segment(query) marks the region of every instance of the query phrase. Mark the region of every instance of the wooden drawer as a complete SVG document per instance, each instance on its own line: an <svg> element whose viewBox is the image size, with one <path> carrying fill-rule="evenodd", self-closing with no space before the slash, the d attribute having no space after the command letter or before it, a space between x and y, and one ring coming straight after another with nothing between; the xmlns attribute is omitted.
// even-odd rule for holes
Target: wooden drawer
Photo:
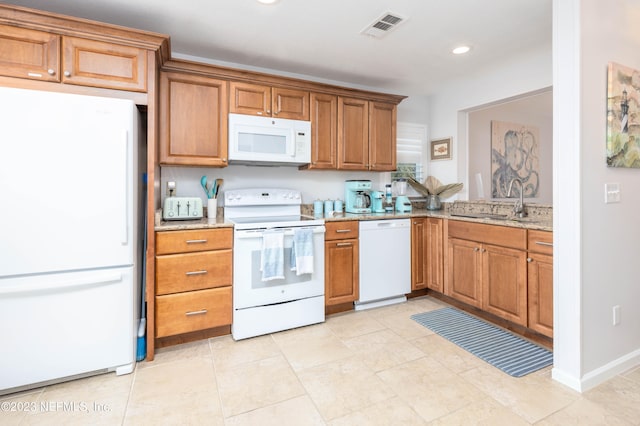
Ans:
<svg viewBox="0 0 640 426"><path fill-rule="evenodd" d="M218 228L216 229L205 229L178 231L169 231L156 233L156 255L202 251L232 248L233 244L233 228Z"/></svg>
<svg viewBox="0 0 640 426"><path fill-rule="evenodd" d="M156 297L156 337L164 337L226 325L230 325L232 321L232 287L216 288Z"/></svg>
<svg viewBox="0 0 640 426"><path fill-rule="evenodd" d="M553 232L548 231L532 230L528 230L528 236L527 247L528 251L544 254L553 255Z"/></svg>
<svg viewBox="0 0 640 426"><path fill-rule="evenodd" d="M325 241L343 239L357 239L359 236L359 221L337 221L335 222L326 222L325 225L326 230L325 237Z"/></svg>
<svg viewBox="0 0 640 426"><path fill-rule="evenodd" d="M232 249L182 254L175 254L156 257L156 294L161 295L215 287L228 286L232 284Z"/></svg>
<svg viewBox="0 0 640 426"><path fill-rule="evenodd" d="M526 249L527 241L527 230L525 229L494 225L483 224L457 220L448 220L448 237L480 242L500 246L524 250Z"/></svg>

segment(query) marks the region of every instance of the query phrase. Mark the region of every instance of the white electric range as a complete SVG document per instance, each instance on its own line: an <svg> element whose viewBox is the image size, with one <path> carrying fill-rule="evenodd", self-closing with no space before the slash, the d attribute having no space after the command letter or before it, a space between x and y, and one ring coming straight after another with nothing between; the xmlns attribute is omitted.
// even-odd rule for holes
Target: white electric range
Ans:
<svg viewBox="0 0 640 426"><path fill-rule="evenodd" d="M284 189L262 188L227 190L224 195L225 220L234 223L233 300L233 314L232 335L235 340L271 333L324 321L324 220L302 215L301 210L302 199L299 191ZM260 268L264 234L274 232L283 234L284 266L284 278L264 281ZM296 274L289 263L294 233L300 228L310 229L313 236L313 273Z"/></svg>

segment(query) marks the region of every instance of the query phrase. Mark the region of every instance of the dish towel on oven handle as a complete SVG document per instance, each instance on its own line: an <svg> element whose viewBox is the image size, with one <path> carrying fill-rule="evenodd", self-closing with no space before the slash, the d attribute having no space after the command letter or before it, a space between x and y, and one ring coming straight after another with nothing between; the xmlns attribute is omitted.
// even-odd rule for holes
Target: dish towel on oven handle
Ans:
<svg viewBox="0 0 640 426"><path fill-rule="evenodd" d="M292 271L296 271L296 275L308 274L314 272L313 234L313 230L310 228L296 228L294 231L292 245L290 262Z"/></svg>
<svg viewBox="0 0 640 426"><path fill-rule="evenodd" d="M268 281L278 279L284 279L284 232L280 230L270 230L263 232L260 269L262 273L262 281Z"/></svg>

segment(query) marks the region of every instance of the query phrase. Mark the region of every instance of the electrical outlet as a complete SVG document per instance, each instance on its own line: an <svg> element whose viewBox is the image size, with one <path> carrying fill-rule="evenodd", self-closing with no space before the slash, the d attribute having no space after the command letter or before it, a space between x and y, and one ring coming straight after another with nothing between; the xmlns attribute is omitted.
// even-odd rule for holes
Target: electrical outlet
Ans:
<svg viewBox="0 0 640 426"><path fill-rule="evenodd" d="M605 185L605 203L619 203L621 198L620 189L620 183L609 183Z"/></svg>
<svg viewBox="0 0 640 426"><path fill-rule="evenodd" d="M620 324L620 307L621 306L617 305L613 307L613 325L616 326Z"/></svg>
<svg viewBox="0 0 640 426"><path fill-rule="evenodd" d="M177 189L175 181L168 181L167 184L167 196L170 197L175 196L177 191L175 190Z"/></svg>

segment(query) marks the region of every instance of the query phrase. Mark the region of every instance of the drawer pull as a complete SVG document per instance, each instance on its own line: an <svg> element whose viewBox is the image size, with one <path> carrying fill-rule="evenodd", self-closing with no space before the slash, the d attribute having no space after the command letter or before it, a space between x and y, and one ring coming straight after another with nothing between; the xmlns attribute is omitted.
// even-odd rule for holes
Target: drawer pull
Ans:
<svg viewBox="0 0 640 426"><path fill-rule="evenodd" d="M197 244L206 243L207 241L207 239L201 239L197 240L186 240L186 243L189 244Z"/></svg>
<svg viewBox="0 0 640 426"><path fill-rule="evenodd" d="M345 243L338 243L337 242L336 247L338 247L352 246L354 244L347 242L343 242Z"/></svg>
<svg viewBox="0 0 640 426"><path fill-rule="evenodd" d="M540 241L536 241L535 244L543 246L546 246L553 247L553 243L546 242Z"/></svg>
<svg viewBox="0 0 640 426"><path fill-rule="evenodd" d="M185 315L188 316L202 315L207 313L207 309L202 309L202 310L186 312Z"/></svg>
<svg viewBox="0 0 640 426"><path fill-rule="evenodd" d="M346 233L351 232L351 229L338 229L334 232L339 233Z"/></svg>
<svg viewBox="0 0 640 426"><path fill-rule="evenodd" d="M187 276L202 275L207 273L207 270L201 270L197 271L192 271L186 272L186 274Z"/></svg>

